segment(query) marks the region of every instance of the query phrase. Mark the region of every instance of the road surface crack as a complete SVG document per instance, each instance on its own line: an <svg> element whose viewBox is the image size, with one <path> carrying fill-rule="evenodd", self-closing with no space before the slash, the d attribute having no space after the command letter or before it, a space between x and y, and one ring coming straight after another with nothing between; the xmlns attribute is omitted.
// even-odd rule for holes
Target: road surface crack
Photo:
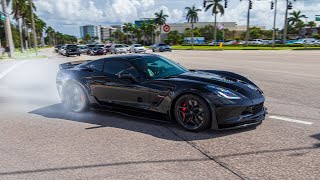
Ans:
<svg viewBox="0 0 320 180"><path fill-rule="evenodd" d="M207 152L201 149L194 143L189 141L183 137L179 135L170 128L171 127L166 126L169 131L173 133L173 134L187 143L192 147L211 160L215 162L222 167L232 173L238 177L243 180L247 180L251 179L247 177L246 176L239 172L237 172L231 167L227 164L218 159L218 158L210 156L209 152Z"/></svg>

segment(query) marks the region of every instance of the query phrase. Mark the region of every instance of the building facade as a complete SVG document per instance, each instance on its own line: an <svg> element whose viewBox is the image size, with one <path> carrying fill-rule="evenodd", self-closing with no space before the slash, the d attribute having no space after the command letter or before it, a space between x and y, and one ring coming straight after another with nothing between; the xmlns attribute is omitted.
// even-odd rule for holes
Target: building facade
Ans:
<svg viewBox="0 0 320 180"><path fill-rule="evenodd" d="M225 29L229 29L229 31L234 31L236 32L236 36L239 36L241 33L246 32L246 27L247 26L243 25L240 26L235 23L237 22L217 22L217 28L222 27ZM175 31L175 30L182 34L183 33L184 33L186 28L190 28L191 30L191 23L185 22L183 23L168 23L168 24L170 27L170 31ZM214 22L198 22L194 24L194 28L203 28L208 25L210 25L214 26ZM169 32L164 32L162 29L161 37L161 41L162 41L167 38ZM258 27L264 30L267 28L264 26L249 26L252 27Z"/></svg>
<svg viewBox="0 0 320 180"><path fill-rule="evenodd" d="M99 41L101 41L101 31L99 26L91 25L86 25L84 26L80 26L80 37L83 38L88 34L92 37L98 37Z"/></svg>

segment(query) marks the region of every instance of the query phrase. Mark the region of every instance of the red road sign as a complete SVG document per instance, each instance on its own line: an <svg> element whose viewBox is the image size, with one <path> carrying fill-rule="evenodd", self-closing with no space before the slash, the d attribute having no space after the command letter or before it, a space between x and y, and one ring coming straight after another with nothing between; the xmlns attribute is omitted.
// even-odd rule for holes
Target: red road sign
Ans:
<svg viewBox="0 0 320 180"><path fill-rule="evenodd" d="M164 33L165 32L169 32L170 30L170 26L166 24L163 26Z"/></svg>

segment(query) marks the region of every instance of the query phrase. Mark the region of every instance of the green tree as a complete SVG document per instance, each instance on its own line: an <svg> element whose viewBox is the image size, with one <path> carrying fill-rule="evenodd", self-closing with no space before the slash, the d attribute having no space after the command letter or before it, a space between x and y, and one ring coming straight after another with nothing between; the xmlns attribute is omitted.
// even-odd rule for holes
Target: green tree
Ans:
<svg viewBox="0 0 320 180"><path fill-rule="evenodd" d="M51 41L53 41L53 37L55 32L53 28L50 26L49 25L46 29L45 33L47 34L48 40L48 44L50 45L54 45L54 42Z"/></svg>
<svg viewBox="0 0 320 180"><path fill-rule="evenodd" d="M205 10L206 12L210 10L211 10L212 16L213 14L215 18L214 25L214 44L216 44L217 40L217 16L219 13L222 17L224 14L224 9L223 5L219 4L223 1L221 0L210 0L212 1L207 1L209 4L204 7L206 7Z"/></svg>
<svg viewBox="0 0 320 180"><path fill-rule="evenodd" d="M160 12L157 12L153 15L155 15L155 20L154 18L155 25L156 23L159 27L159 33L160 31L159 37L159 41L161 41L161 33L162 29L161 29L164 24L165 24L167 19L169 16L165 14L164 13L162 9Z"/></svg>
<svg viewBox="0 0 320 180"><path fill-rule="evenodd" d="M90 43L92 39L93 38L89 35L91 34L86 34L84 38L83 37L83 41L87 42L85 43Z"/></svg>
<svg viewBox="0 0 320 180"><path fill-rule="evenodd" d="M207 42L212 42L212 41L214 38L214 26L213 26L209 24L210 25L206 25L205 27L199 29L201 35L200 36L204 37Z"/></svg>
<svg viewBox="0 0 320 180"><path fill-rule="evenodd" d="M306 15L302 14L301 11L293 11L293 12L288 15L290 15L292 16L288 18L288 23L291 25L295 25L303 20L300 19L302 18L306 18Z"/></svg>
<svg viewBox="0 0 320 180"><path fill-rule="evenodd" d="M168 36L166 40L165 38L165 43L174 45L181 44L183 43L184 39L182 35L177 31L176 30L174 31L170 31L168 34Z"/></svg>
<svg viewBox="0 0 320 180"><path fill-rule="evenodd" d="M155 34L155 29L156 31L157 26L154 21L155 20L150 20L148 26L148 31L151 35L151 40L150 44L153 44L154 40L154 38L153 38Z"/></svg>
<svg viewBox="0 0 320 180"><path fill-rule="evenodd" d="M133 38L132 34L133 30L133 24L131 23L124 23L123 30L127 35L128 36L127 39L127 43L128 45L129 37L129 32L131 36L131 38ZM133 42L133 39L132 40Z"/></svg>
<svg viewBox="0 0 320 180"><path fill-rule="evenodd" d="M198 16L198 12L202 11L200 10L202 9L197 9L194 4L192 7L185 7L185 10L187 10L186 20L187 19L190 24L191 22L191 42L192 48L193 50L194 38L194 23L197 23L199 20Z"/></svg>

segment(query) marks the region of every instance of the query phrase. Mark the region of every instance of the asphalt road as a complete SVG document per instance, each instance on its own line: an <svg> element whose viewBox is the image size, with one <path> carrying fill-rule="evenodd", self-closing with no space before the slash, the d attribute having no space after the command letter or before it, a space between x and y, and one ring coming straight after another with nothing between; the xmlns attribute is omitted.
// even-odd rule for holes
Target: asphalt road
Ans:
<svg viewBox="0 0 320 180"><path fill-rule="evenodd" d="M59 103L59 99L55 87L55 76L60 63L82 59L96 59L100 57L85 56L68 58L52 53L52 48L41 52L49 57L49 59L21 61L0 61L0 179L320 179L320 63L319 59L320 51L177 51L161 54L174 60L191 69L217 69L234 71L250 78L264 90L267 100L266 104L270 114L263 124L255 128L226 131L207 131L199 133L186 132L174 124L159 122L107 112L91 112L80 114L66 112Z"/></svg>

